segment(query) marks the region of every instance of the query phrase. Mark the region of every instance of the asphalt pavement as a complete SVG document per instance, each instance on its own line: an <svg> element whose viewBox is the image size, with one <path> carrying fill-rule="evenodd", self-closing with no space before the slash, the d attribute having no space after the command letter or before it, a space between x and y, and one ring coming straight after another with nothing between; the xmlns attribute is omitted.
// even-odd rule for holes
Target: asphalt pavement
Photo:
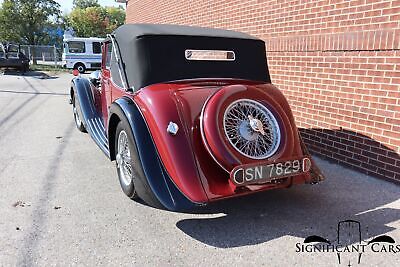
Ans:
<svg viewBox="0 0 400 267"><path fill-rule="evenodd" d="M0 266L65 266L74 265L99 266L320 266L400 266L400 186L364 175L317 158L317 162L327 177L326 181L318 185L304 185L281 190L275 190L247 197L219 202L192 213L178 213L158 210L129 199L121 192L114 164L107 159L87 134L80 133L75 127L67 93L72 75L66 73L47 76L35 73L24 76L13 73L0 76ZM347 222L350 228L343 232L358 238L358 226L360 241L354 239L350 245L364 244L365 248L358 265L359 253L355 251L331 252L306 252L312 247L305 247L304 238L314 235L323 237L333 244L339 243L338 226L342 220L353 220L357 222ZM387 235L395 240L396 244L380 243L373 248L366 243L379 235Z"/></svg>

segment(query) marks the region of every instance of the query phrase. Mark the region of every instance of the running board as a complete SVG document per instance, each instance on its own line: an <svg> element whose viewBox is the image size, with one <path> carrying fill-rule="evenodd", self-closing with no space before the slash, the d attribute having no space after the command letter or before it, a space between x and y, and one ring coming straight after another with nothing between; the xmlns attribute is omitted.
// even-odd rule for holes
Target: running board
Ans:
<svg viewBox="0 0 400 267"><path fill-rule="evenodd" d="M100 148L103 152L109 159L109 150L108 141L105 132L105 128L101 118L97 117L93 117L95 118L91 118L87 121L86 122L86 126L87 130L95 142Z"/></svg>

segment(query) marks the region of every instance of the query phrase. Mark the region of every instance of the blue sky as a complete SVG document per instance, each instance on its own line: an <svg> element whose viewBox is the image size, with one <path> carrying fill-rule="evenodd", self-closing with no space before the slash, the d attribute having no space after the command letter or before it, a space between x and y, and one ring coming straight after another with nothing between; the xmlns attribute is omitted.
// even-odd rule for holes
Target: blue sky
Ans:
<svg viewBox="0 0 400 267"><path fill-rule="evenodd" d="M64 14L66 12L68 13L72 8L73 4L73 0L56 0L61 6L61 10ZM114 1L116 0L98 0L99 4L103 6L117 6L121 5L125 7L125 4L119 4ZM3 1L4 0L0 0L0 5Z"/></svg>

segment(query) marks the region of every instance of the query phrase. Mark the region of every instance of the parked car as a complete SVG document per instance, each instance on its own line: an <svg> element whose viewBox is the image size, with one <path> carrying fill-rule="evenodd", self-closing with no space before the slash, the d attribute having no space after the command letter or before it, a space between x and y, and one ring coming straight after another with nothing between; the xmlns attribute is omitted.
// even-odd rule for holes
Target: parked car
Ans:
<svg viewBox="0 0 400 267"><path fill-rule="evenodd" d="M0 68L12 68L20 70L23 72L25 72L29 70L29 59L21 52L20 47L19 45L11 44L6 44L0 43Z"/></svg>
<svg viewBox="0 0 400 267"><path fill-rule="evenodd" d="M91 37L91 38L65 37L63 41L63 48L62 61L63 67L70 69L77 69L80 73L84 73L88 69L100 69L102 57L101 56L101 45L104 39Z"/></svg>
<svg viewBox="0 0 400 267"><path fill-rule="evenodd" d="M132 199L140 198L151 206L172 210L192 209L217 200L278 188L286 188L296 184L317 183L324 179L304 145L297 129L289 104L281 92L271 82L266 59L265 42L247 34L225 30L183 26L140 24L129 24L120 27L106 39L103 45L102 67L88 78L78 76L72 80L70 94L76 126L81 131L87 131L106 156L116 163L117 172L123 192Z"/></svg>

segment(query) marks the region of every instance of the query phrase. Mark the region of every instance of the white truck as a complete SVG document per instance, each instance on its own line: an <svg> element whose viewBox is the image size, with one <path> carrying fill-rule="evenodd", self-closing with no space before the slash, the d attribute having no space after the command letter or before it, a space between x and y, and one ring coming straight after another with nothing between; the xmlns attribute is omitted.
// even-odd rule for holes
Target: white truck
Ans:
<svg viewBox="0 0 400 267"><path fill-rule="evenodd" d="M84 73L88 69L100 69L101 65L102 57L102 43L105 39L92 37L88 38L83 38L68 36L64 36L63 45L63 52L62 59L64 67L70 69L77 69L80 73Z"/></svg>

